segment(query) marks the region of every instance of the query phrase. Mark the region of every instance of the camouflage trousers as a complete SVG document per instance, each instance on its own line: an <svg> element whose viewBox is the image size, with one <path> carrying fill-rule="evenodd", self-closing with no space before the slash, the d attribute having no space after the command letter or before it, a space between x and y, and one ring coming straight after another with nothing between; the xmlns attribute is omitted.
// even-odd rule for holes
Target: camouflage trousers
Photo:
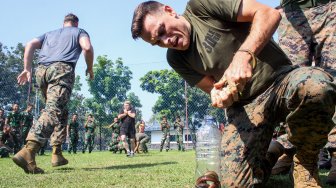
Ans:
<svg viewBox="0 0 336 188"><path fill-rule="evenodd" d="M75 154L77 151L77 147L79 138L78 133L76 135L76 133L74 134L70 134L69 146L68 151L68 152L72 152L72 150Z"/></svg>
<svg viewBox="0 0 336 188"><path fill-rule="evenodd" d="M179 134L176 135L176 140L178 147L179 152L180 150L184 151L185 150L183 142L183 135Z"/></svg>
<svg viewBox="0 0 336 188"><path fill-rule="evenodd" d="M250 103L244 106L236 104L227 109L228 124L225 128L222 138L221 147L221 184L225 187L252 187L266 182L268 174L265 172L268 167L265 161L266 153L274 131L275 126L282 122L286 122L290 130L289 141L300 150L316 151L323 147L327 141L327 135L334 125L331 118L335 111L336 95L336 84L332 83L333 79L330 75L318 68L310 67L297 68L286 74L279 76L277 80L269 88Z"/></svg>
<svg viewBox="0 0 336 188"><path fill-rule="evenodd" d="M86 151L87 148L89 148L89 152L91 152L93 150L94 146L94 140L95 136L94 133L85 133L85 141L83 149L83 151Z"/></svg>
<svg viewBox="0 0 336 188"><path fill-rule="evenodd" d="M163 134L161 140L160 149L162 150L164 146L164 143L166 143L166 148L167 150L170 149L170 136L169 132L163 132Z"/></svg>
<svg viewBox="0 0 336 188"><path fill-rule="evenodd" d="M320 67L331 73L336 78L336 19L336 2L331 2L327 4L303 10L291 10L284 8L281 14L283 16L278 29L279 41L280 46L291 60L293 64L297 64L305 66L309 66L314 65ZM336 126L329 134L327 147L336 148ZM336 125L336 113L333 118Z"/></svg>
<svg viewBox="0 0 336 188"><path fill-rule="evenodd" d="M66 134L66 128L68 115L67 104L70 98L74 82L75 74L74 69L71 65L61 62L57 62L48 66L40 65L37 67L36 74L36 80L39 87L45 99L45 108L37 121L33 125L29 132L26 141L34 141L39 142L42 146L50 136L50 145L52 146L56 145L60 145L65 142Z"/></svg>
<svg viewBox="0 0 336 188"><path fill-rule="evenodd" d="M22 145L21 140L21 129L16 127L14 129L12 126L12 129L10 133L12 137L13 145L14 154L15 154L20 150Z"/></svg>
<svg viewBox="0 0 336 188"><path fill-rule="evenodd" d="M112 138L110 146L110 151L116 151L118 150L119 138L119 134L115 133L112 133Z"/></svg>

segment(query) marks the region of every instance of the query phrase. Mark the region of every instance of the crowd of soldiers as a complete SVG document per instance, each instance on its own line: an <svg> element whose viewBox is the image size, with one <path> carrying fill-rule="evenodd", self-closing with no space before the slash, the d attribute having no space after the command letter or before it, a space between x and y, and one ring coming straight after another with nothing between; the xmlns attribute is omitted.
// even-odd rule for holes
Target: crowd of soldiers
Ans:
<svg viewBox="0 0 336 188"><path fill-rule="evenodd" d="M8 157L10 152L17 153L26 142L25 139L27 137L29 130L32 125L33 121L33 116L32 111L34 105L28 104L26 110L19 112L19 105L15 102L12 106L12 111L9 112L5 118L5 111L2 109L0 109L0 157Z"/></svg>

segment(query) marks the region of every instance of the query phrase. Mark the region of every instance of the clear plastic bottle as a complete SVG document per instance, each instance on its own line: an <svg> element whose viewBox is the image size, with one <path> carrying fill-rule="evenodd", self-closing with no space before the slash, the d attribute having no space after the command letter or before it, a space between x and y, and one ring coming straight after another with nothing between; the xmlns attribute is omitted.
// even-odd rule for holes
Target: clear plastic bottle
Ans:
<svg viewBox="0 0 336 188"><path fill-rule="evenodd" d="M204 124L197 130L196 135L196 170L195 175L198 183L201 178L208 174L213 174L214 171L218 177L217 177L220 182L220 156L221 136L221 132L217 127L214 119L211 115L206 115L204 120ZM203 186L198 186L201 187Z"/></svg>

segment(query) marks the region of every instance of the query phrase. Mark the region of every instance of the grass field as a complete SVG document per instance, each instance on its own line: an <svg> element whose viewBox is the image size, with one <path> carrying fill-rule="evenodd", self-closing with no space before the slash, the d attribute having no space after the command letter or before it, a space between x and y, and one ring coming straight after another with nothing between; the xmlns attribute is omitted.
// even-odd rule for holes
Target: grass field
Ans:
<svg viewBox="0 0 336 188"><path fill-rule="evenodd" d="M124 154L113 154L110 152L99 152L98 151L90 154L86 153L70 154L64 153L65 157L70 161L67 166L52 168L50 162L51 157L49 152L44 156L37 156L37 162L39 166L44 169L46 173L41 175L28 175L12 163L12 159L8 158L0 159L0 187L47 187L51 188L60 187L110 187L145 188L150 187L161 188L166 188L193 187L194 176L195 156L194 151L180 152L175 151L165 152L152 151L148 154L139 154L132 158L126 158ZM271 178L266 187L291 187L287 176L276 176ZM327 173L321 173L320 178L325 181Z"/></svg>

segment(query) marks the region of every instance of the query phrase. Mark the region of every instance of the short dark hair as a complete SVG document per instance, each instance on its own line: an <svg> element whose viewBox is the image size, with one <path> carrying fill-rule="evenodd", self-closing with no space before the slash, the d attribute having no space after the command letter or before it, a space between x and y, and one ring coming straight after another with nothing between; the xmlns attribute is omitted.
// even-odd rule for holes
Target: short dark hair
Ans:
<svg viewBox="0 0 336 188"><path fill-rule="evenodd" d="M73 23L78 23L79 21L78 17L74 14L72 13L67 14L64 18L64 22L69 22L69 21Z"/></svg>
<svg viewBox="0 0 336 188"><path fill-rule="evenodd" d="M131 28L132 38L135 39L139 38L142 33L144 20L147 15L150 14L158 12L159 8L165 5L161 3L156 1L147 1L138 5L134 12Z"/></svg>
<svg viewBox="0 0 336 188"><path fill-rule="evenodd" d="M73 113L72 116L76 116L74 115L78 116L78 114L77 113Z"/></svg>

